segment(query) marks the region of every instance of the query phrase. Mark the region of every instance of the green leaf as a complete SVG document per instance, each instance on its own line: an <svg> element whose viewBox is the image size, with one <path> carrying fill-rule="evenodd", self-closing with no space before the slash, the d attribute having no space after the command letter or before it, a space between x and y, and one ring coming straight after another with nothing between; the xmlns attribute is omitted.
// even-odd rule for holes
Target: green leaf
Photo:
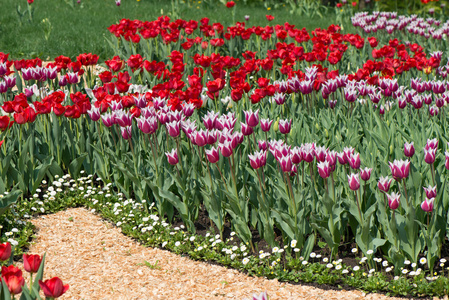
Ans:
<svg viewBox="0 0 449 300"><path fill-rule="evenodd" d="M79 174L83 165L83 163L86 158L88 154L86 152L79 157L73 160L70 164L68 168L71 176L73 177L71 178L77 178L77 177Z"/></svg>

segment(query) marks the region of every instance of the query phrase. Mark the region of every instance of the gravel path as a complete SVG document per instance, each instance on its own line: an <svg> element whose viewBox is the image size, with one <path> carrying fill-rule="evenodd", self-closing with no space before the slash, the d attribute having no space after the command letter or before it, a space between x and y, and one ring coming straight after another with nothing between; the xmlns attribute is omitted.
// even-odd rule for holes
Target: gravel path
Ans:
<svg viewBox="0 0 449 300"><path fill-rule="evenodd" d="M214 265L193 261L164 250L143 247L132 239L121 234L120 230L83 208L76 208L41 217L32 221L38 229L37 238L30 248L29 253L42 254L47 251L44 279L57 276L70 285L70 289L61 299L222 299L242 299L251 297L255 293L266 291L272 300L279 299L398 299L376 294L365 294L359 291L344 291L322 290L314 287L281 283L276 280L250 277L237 271ZM144 261L160 266L152 269L144 265Z"/></svg>

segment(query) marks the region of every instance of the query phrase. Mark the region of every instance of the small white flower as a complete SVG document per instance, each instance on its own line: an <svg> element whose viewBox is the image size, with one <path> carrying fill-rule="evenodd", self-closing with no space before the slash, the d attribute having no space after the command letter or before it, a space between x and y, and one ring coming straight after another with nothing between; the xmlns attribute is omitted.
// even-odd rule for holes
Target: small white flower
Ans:
<svg viewBox="0 0 449 300"><path fill-rule="evenodd" d="M352 248L351 252L353 253L357 253L358 251L358 249L356 248Z"/></svg>
<svg viewBox="0 0 449 300"><path fill-rule="evenodd" d="M191 236L189 240L192 242L195 240L195 236Z"/></svg>
<svg viewBox="0 0 449 300"><path fill-rule="evenodd" d="M417 264L416 263L412 263L411 266L412 268L416 268Z"/></svg>
<svg viewBox="0 0 449 300"><path fill-rule="evenodd" d="M294 252L297 253L301 250L298 248L294 248Z"/></svg>
<svg viewBox="0 0 449 300"><path fill-rule="evenodd" d="M175 243L176 248L177 247L180 246L181 243L178 241L176 242Z"/></svg>
<svg viewBox="0 0 449 300"><path fill-rule="evenodd" d="M345 269L342 271L342 274L346 274L349 273L349 270Z"/></svg>
<svg viewBox="0 0 449 300"><path fill-rule="evenodd" d="M328 262L328 258L326 256L325 259L324 257L322 261L326 263Z"/></svg>
<svg viewBox="0 0 449 300"><path fill-rule="evenodd" d="M313 258L317 257L316 256L316 253L312 252L311 254L310 252L310 257Z"/></svg>
<svg viewBox="0 0 449 300"><path fill-rule="evenodd" d="M279 249L278 247L274 247L272 250L272 253L276 253L280 250Z"/></svg>
<svg viewBox="0 0 449 300"><path fill-rule="evenodd" d="M162 248L164 248L167 244L169 242L165 241L162 243Z"/></svg>
<svg viewBox="0 0 449 300"><path fill-rule="evenodd" d="M408 269L403 269L402 272L402 274L407 274L409 272Z"/></svg>
<svg viewBox="0 0 449 300"><path fill-rule="evenodd" d="M388 260L387 262L386 260L382 262L382 266L385 267L389 266L388 265Z"/></svg>
<svg viewBox="0 0 449 300"><path fill-rule="evenodd" d="M303 265L307 265L308 263L309 262L305 260L303 261L302 262Z"/></svg>
<svg viewBox="0 0 449 300"><path fill-rule="evenodd" d="M369 272L371 274L375 272L375 269L370 269Z"/></svg>
<svg viewBox="0 0 449 300"><path fill-rule="evenodd" d="M297 240L292 240L290 244L291 248L295 248L297 244Z"/></svg>
<svg viewBox="0 0 449 300"><path fill-rule="evenodd" d="M367 253L367 255L370 255L374 253L374 251L372 250L368 250Z"/></svg>
<svg viewBox="0 0 449 300"><path fill-rule="evenodd" d="M357 271L361 269L360 268L359 266L354 266L353 271Z"/></svg>
<svg viewBox="0 0 449 300"><path fill-rule="evenodd" d="M420 264L423 265L427 263L427 261L425 257L422 257L419 261Z"/></svg>
<svg viewBox="0 0 449 300"><path fill-rule="evenodd" d="M244 265L248 264L249 260L248 258L244 258L242 261L243 265Z"/></svg>
<svg viewBox="0 0 449 300"><path fill-rule="evenodd" d="M330 269L333 267L333 264L331 263L329 263L325 266Z"/></svg>
<svg viewBox="0 0 449 300"><path fill-rule="evenodd" d="M338 270L339 270L343 267L339 264L337 265L336 265L335 269Z"/></svg>
<svg viewBox="0 0 449 300"><path fill-rule="evenodd" d="M410 260L405 260L404 263L406 265L410 265L411 264Z"/></svg>

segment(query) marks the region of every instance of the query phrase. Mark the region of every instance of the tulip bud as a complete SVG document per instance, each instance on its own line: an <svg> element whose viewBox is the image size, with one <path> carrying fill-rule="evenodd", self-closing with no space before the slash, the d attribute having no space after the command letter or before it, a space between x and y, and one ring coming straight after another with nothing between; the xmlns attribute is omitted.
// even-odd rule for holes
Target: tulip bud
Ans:
<svg viewBox="0 0 449 300"><path fill-rule="evenodd" d="M382 191L386 193L389 191L390 186L393 179L389 179L387 175L386 177L380 177L379 181L378 182L378 188Z"/></svg>
<svg viewBox="0 0 449 300"><path fill-rule="evenodd" d="M353 153L348 157L349 159L349 164L351 168L356 170L360 168L360 163L361 165L360 158L360 154L358 153L355 154Z"/></svg>
<svg viewBox="0 0 449 300"><path fill-rule="evenodd" d="M218 147L219 147L221 153L224 157L228 157L232 155L233 151L233 149L231 145L231 142L227 141L222 142L224 143L219 143Z"/></svg>
<svg viewBox="0 0 449 300"><path fill-rule="evenodd" d="M285 155L287 156L282 156L279 160L280 165L283 172L290 172L292 168L292 163L291 156L289 155Z"/></svg>
<svg viewBox="0 0 449 300"><path fill-rule="evenodd" d="M169 134L172 137L178 137L180 134L180 122L178 121L173 121L165 124Z"/></svg>
<svg viewBox="0 0 449 300"><path fill-rule="evenodd" d="M121 133L123 138L127 140L132 138L132 127L131 125L129 126L121 127Z"/></svg>
<svg viewBox="0 0 449 300"><path fill-rule="evenodd" d="M39 269L42 259L43 258L38 255L31 255L23 254L23 258L24 268L27 272L32 273L37 273L38 269Z"/></svg>
<svg viewBox="0 0 449 300"><path fill-rule="evenodd" d="M251 109L248 111L244 111L245 119L247 125L251 127L254 127L258 125L259 123L259 114L258 116L259 110L255 110L257 111L253 113Z"/></svg>
<svg viewBox="0 0 449 300"><path fill-rule="evenodd" d="M248 136L252 134L254 131L253 132L253 127L252 127L247 124L241 123L241 131L244 136Z"/></svg>

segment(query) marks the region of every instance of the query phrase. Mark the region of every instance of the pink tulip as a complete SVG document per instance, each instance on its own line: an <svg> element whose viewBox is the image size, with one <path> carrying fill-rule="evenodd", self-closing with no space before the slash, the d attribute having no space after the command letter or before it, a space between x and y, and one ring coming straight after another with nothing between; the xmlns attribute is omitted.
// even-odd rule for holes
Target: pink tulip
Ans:
<svg viewBox="0 0 449 300"><path fill-rule="evenodd" d="M268 132L270 129L273 121L268 119L262 119L260 120L261 126L261 128L263 132Z"/></svg>
<svg viewBox="0 0 449 300"><path fill-rule="evenodd" d="M387 175L386 177L380 177L379 181L378 182L378 188L382 191L386 193L388 192L391 184L393 180L394 179L389 179Z"/></svg>
<svg viewBox="0 0 449 300"><path fill-rule="evenodd" d="M254 132L253 127L249 126L248 124L242 123L241 124L241 131L244 136L248 136L252 134Z"/></svg>
<svg viewBox="0 0 449 300"><path fill-rule="evenodd" d="M404 152L405 156L410 157L412 157L413 156L415 152L414 144L413 142L409 143L407 141L404 145Z"/></svg>
<svg viewBox="0 0 449 300"><path fill-rule="evenodd" d="M285 156L282 156L279 160L280 165L283 172L290 172L292 169L292 163L291 156L289 155Z"/></svg>
<svg viewBox="0 0 449 300"><path fill-rule="evenodd" d="M178 152L177 154L177 149L172 149L172 151L170 152L165 152L166 158L167 156L168 162L172 165L176 165L179 161Z"/></svg>
<svg viewBox="0 0 449 300"><path fill-rule="evenodd" d="M168 134L172 137L178 137L180 134L180 122L178 121L173 121L165 124L168 131Z"/></svg>
<svg viewBox="0 0 449 300"><path fill-rule="evenodd" d="M314 151L315 145L316 144L312 143L301 144L301 156L304 161L308 163L312 162L314 158Z"/></svg>
<svg viewBox="0 0 449 300"><path fill-rule="evenodd" d="M449 153L447 150L445 153L445 167L448 171L449 169Z"/></svg>
<svg viewBox="0 0 449 300"><path fill-rule="evenodd" d="M424 148L425 155L424 158L425 162L429 164L433 164L435 162L436 152L436 148L427 148L429 149Z"/></svg>
<svg viewBox="0 0 449 300"><path fill-rule="evenodd" d="M259 110L257 110L254 112L253 113L251 109L248 111L244 111L245 119L247 125L251 127L256 127L259 123L259 114L258 116Z"/></svg>
<svg viewBox="0 0 449 300"><path fill-rule="evenodd" d="M219 143L218 146L222 155L225 157L227 157L231 156L233 152L233 148L231 146L231 142L227 141L222 142L224 143Z"/></svg>
<svg viewBox="0 0 449 300"><path fill-rule="evenodd" d="M427 212L432 212L434 207L434 202L435 198L429 198L431 199L426 198L422 203L421 205L421 209Z"/></svg>
<svg viewBox="0 0 449 300"><path fill-rule="evenodd" d="M388 204L390 208L390 209L394 210L398 208L399 206L400 200L400 196L402 196L398 193L394 193L390 194L387 194Z"/></svg>
<svg viewBox="0 0 449 300"><path fill-rule="evenodd" d="M430 199L432 198L435 198L437 195L437 186L432 187L432 186L429 185L426 189L426 187L423 187L424 191L425 189L426 197Z"/></svg>
<svg viewBox="0 0 449 300"><path fill-rule="evenodd" d="M300 148L296 146L290 151L292 162L294 164L298 164L302 161L301 150Z"/></svg>
<svg viewBox="0 0 449 300"><path fill-rule="evenodd" d="M331 170L329 163L326 161L322 162L318 162L317 167L319 174L322 178L328 178L330 176Z"/></svg>
<svg viewBox="0 0 449 300"><path fill-rule="evenodd" d="M284 120L280 120L279 123L279 131L283 134L288 134L291 130L291 126L292 120L287 120L288 119Z"/></svg>
<svg viewBox="0 0 449 300"><path fill-rule="evenodd" d="M183 112L186 117L190 117L193 114L195 109L195 105L191 103L186 104L183 108Z"/></svg>
<svg viewBox="0 0 449 300"><path fill-rule="evenodd" d="M358 190L360 187L360 183L359 174L357 173L353 173L349 175L348 176L348 181L350 189L354 191Z"/></svg>
<svg viewBox="0 0 449 300"><path fill-rule="evenodd" d="M358 153L355 154L353 153L348 157L349 159L349 164L352 169L356 170L360 168L360 163L361 165L360 158L360 154Z"/></svg>
<svg viewBox="0 0 449 300"><path fill-rule="evenodd" d="M394 160L394 162L389 162L390 169L393 177L396 181L400 181L401 179L406 178L409 176L410 162L409 160Z"/></svg>
<svg viewBox="0 0 449 300"><path fill-rule="evenodd" d="M127 140L132 138L132 126L124 126L126 127L121 127L121 134L123 138Z"/></svg>
<svg viewBox="0 0 449 300"><path fill-rule="evenodd" d="M324 162L326 159L326 157L328 149L327 149L323 146L319 146L314 149L314 153L317 161L320 162Z"/></svg>
<svg viewBox="0 0 449 300"><path fill-rule="evenodd" d="M217 148L213 147L209 150L205 150L206 156L209 162L212 163L216 163L219 159L219 153Z"/></svg>
<svg viewBox="0 0 449 300"><path fill-rule="evenodd" d="M362 180L367 181L369 180L371 175L372 169L373 168L369 168L365 167L367 168L361 169L360 174Z"/></svg>
<svg viewBox="0 0 449 300"><path fill-rule="evenodd" d="M259 150L264 150L265 152L268 148L267 142L264 140L259 140L258 142L258 146Z"/></svg>
<svg viewBox="0 0 449 300"><path fill-rule="evenodd" d="M438 145L438 139L434 138L435 139L427 139L427 140L426 144L425 149L437 149Z"/></svg>

